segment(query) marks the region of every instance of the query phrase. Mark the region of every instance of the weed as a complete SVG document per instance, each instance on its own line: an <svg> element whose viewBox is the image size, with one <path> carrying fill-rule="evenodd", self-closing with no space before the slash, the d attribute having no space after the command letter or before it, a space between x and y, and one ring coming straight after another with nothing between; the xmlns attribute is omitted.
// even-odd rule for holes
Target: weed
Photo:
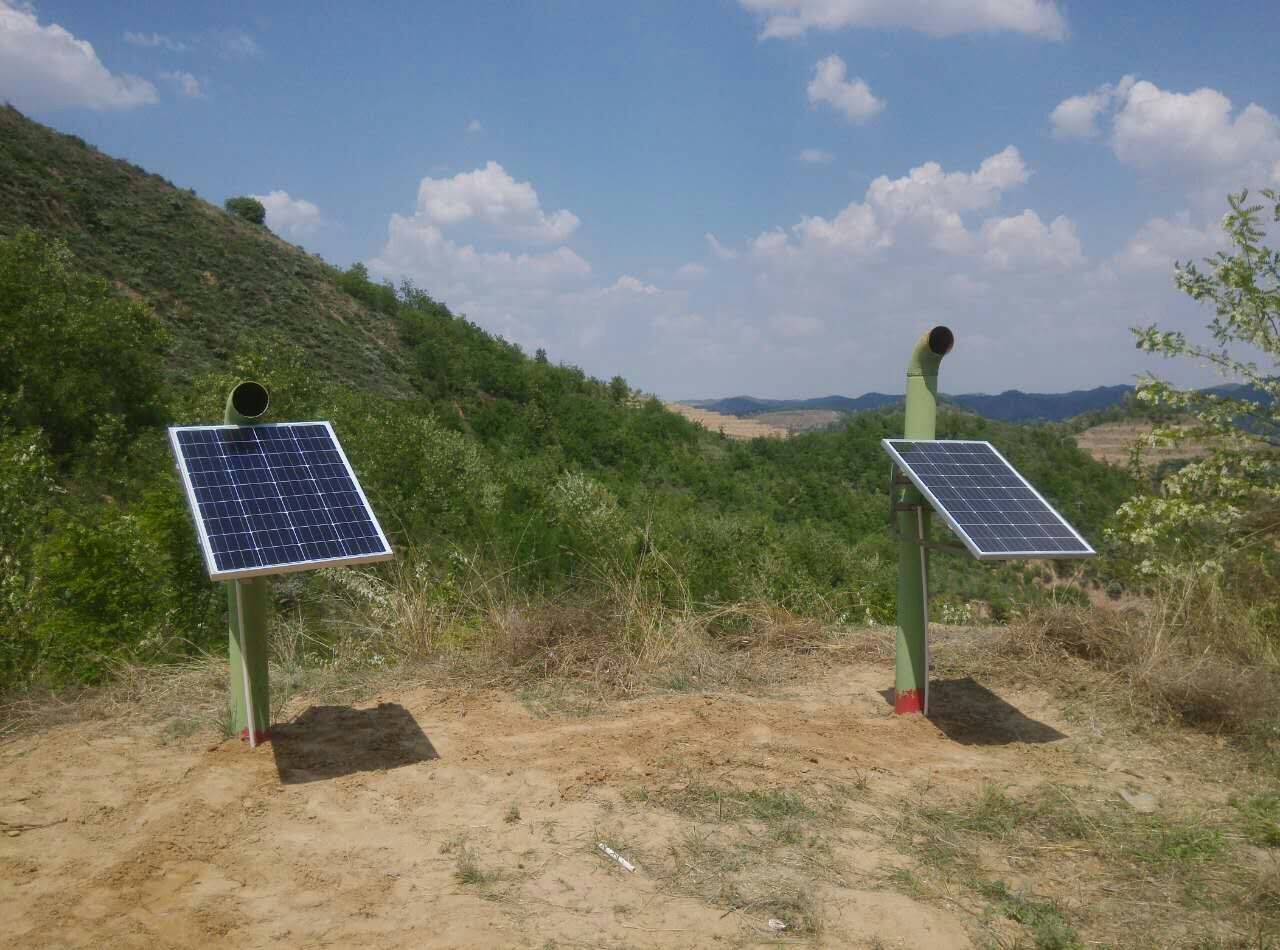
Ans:
<svg viewBox="0 0 1280 950"><path fill-rule="evenodd" d="M510 824L514 824L521 821L521 812L518 802L513 802L509 805L504 817L504 822Z"/></svg>
<svg viewBox="0 0 1280 950"><path fill-rule="evenodd" d="M1237 800L1232 803L1240 812L1245 833L1250 841L1260 846L1271 847L1280 847L1280 794L1259 794L1241 801Z"/></svg>
<svg viewBox="0 0 1280 950"><path fill-rule="evenodd" d="M453 877L460 883L465 885L483 887L494 884L502 878L501 872L482 869L475 853L468 844L465 838L458 838L451 849L456 856L456 869Z"/></svg>
<svg viewBox="0 0 1280 950"><path fill-rule="evenodd" d="M188 738L196 733L205 724L199 717L176 717L168 722L163 729L160 736L161 743L166 744Z"/></svg>
<svg viewBox="0 0 1280 950"><path fill-rule="evenodd" d="M1075 950L1084 946L1075 930L1071 927L1055 903L1048 900L1037 900L1028 895L1010 892L1003 881L979 882L975 888L985 897L996 902L998 912L1026 927L1030 932L1037 950Z"/></svg>

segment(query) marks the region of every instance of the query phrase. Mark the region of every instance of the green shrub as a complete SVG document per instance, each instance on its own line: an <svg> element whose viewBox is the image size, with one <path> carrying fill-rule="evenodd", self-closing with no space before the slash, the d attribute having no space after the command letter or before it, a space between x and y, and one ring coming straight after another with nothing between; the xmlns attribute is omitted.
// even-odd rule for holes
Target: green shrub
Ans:
<svg viewBox="0 0 1280 950"><path fill-rule="evenodd" d="M250 196L239 196L226 199L224 206L225 210L231 215L249 223L260 226L265 224L266 209L260 201Z"/></svg>

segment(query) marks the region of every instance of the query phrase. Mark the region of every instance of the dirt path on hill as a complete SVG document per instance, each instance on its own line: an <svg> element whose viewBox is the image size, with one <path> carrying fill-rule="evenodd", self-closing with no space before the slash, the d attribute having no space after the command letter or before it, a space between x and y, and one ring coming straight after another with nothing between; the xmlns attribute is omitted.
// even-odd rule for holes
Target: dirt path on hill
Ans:
<svg viewBox="0 0 1280 950"><path fill-rule="evenodd" d="M1070 722L1034 689L991 691L967 678L934 686L935 721L892 717L882 692L891 679L887 665L828 667L782 696L671 694L620 703L586 718L537 717L511 693L420 688L349 707L303 707L257 751L203 732L165 744L159 730L117 721L76 724L18 738L0 748L0 916L8 947L729 947L800 941L821 947L969 948L975 912L962 901L920 900L894 884L910 861L894 841L904 802L975 794L986 782L1013 789L1082 778L1116 789L1135 779L1187 791L1195 780L1173 775L1154 750L1107 736L1094 722ZM596 849L605 841L638 867L629 874Z"/></svg>

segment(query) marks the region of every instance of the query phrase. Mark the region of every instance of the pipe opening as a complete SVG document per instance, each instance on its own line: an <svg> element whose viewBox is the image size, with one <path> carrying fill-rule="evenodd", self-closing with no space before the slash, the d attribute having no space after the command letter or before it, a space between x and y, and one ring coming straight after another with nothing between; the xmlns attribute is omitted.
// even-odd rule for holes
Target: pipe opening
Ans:
<svg viewBox="0 0 1280 950"><path fill-rule="evenodd" d="M259 383L251 381L238 383L232 393L231 400L233 408L237 413L246 418L256 418L262 415L268 409L269 397L267 389Z"/></svg>
<svg viewBox="0 0 1280 950"><path fill-rule="evenodd" d="M928 341L929 349L938 356L945 356L952 348L954 344L954 334L947 326L936 326L929 332Z"/></svg>

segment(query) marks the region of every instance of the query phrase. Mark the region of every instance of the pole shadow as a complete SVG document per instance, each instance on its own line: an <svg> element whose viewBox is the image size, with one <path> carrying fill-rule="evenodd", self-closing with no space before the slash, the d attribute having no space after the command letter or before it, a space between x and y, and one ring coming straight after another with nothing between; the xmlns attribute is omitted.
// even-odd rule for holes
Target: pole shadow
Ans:
<svg viewBox="0 0 1280 950"><path fill-rule="evenodd" d="M928 719L950 739L961 744L983 746L1019 743L1044 744L1067 738L1064 734L1047 724L1031 718L971 677L935 680L930 683ZM893 705L894 691L890 689L881 692L889 704Z"/></svg>
<svg viewBox="0 0 1280 950"><path fill-rule="evenodd" d="M439 758L438 752L409 712L401 704L379 704L376 708L362 709L340 706L312 706L289 723L272 725L271 742L281 784L298 784L331 779L359 772L387 770Z"/></svg>

